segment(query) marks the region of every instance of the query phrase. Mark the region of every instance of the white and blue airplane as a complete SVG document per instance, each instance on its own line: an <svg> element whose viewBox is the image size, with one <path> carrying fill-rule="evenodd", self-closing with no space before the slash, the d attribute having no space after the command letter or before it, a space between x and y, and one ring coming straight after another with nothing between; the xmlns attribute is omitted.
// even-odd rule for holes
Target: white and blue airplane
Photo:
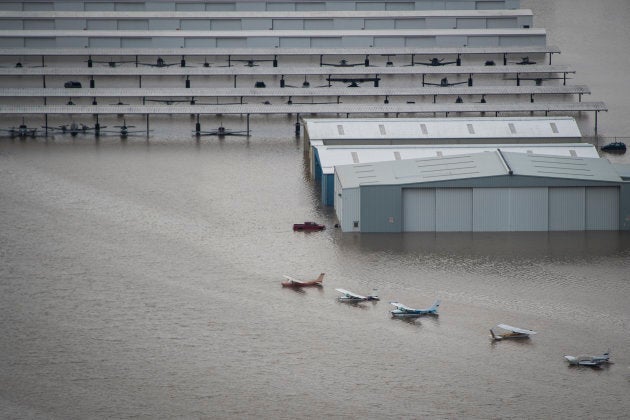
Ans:
<svg viewBox="0 0 630 420"><path fill-rule="evenodd" d="M365 296L357 294L341 288L334 289L343 295L338 297L339 302L356 303L366 301L378 301L381 299L376 295L371 295Z"/></svg>
<svg viewBox="0 0 630 420"><path fill-rule="evenodd" d="M438 308L441 302L438 298L431 307L424 309L415 309L398 302L391 302L389 303L397 308L397 309L391 311L392 317L410 318L419 317L423 315L438 315Z"/></svg>
<svg viewBox="0 0 630 420"><path fill-rule="evenodd" d="M565 355L564 357L570 365L598 367L603 364L610 363L610 352L608 351L600 355L583 355L575 356Z"/></svg>

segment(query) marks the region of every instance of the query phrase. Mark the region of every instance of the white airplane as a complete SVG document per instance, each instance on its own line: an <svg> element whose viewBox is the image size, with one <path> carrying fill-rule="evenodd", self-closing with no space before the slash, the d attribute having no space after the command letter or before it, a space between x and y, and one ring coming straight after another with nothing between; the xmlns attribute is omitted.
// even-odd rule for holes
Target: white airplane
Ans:
<svg viewBox="0 0 630 420"><path fill-rule="evenodd" d="M431 307L424 309L417 309L411 308L405 305L398 302L391 302L389 303L397 308L397 309L391 311L392 317L410 318L419 317L423 315L438 315L437 312L441 302L440 300L436 300Z"/></svg>
<svg viewBox="0 0 630 420"><path fill-rule="evenodd" d="M499 340L511 338L528 338L532 335L537 333L531 330L515 327L505 324L498 324L497 327L507 331L506 333L501 334L497 334L490 328L491 338L494 340Z"/></svg>
<svg viewBox="0 0 630 420"><path fill-rule="evenodd" d="M354 303L366 301L377 301L381 299L377 295L373 295L363 296L349 291L341 288L334 289L343 295L338 297L339 302L343 302Z"/></svg>
<svg viewBox="0 0 630 420"><path fill-rule="evenodd" d="M570 365L598 367L603 364L608 363L613 363L609 361L610 355L609 351L600 355L583 355L575 356L565 355L564 357Z"/></svg>

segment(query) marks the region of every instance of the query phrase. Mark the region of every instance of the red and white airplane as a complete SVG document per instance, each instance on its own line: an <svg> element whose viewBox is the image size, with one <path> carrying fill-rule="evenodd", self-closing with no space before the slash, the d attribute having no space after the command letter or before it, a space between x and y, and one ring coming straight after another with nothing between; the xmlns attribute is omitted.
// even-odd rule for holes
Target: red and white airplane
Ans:
<svg viewBox="0 0 630 420"><path fill-rule="evenodd" d="M296 288L307 287L317 286L318 287L323 287L322 283L325 273L321 273L316 279L312 280L302 281L286 275L282 276L287 280L281 283L283 287L292 287Z"/></svg>

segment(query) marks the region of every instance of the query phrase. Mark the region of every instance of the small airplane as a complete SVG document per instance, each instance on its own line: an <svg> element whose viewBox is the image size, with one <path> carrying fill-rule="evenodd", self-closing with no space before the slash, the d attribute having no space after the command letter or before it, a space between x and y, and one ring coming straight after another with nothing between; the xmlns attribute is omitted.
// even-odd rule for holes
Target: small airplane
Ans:
<svg viewBox="0 0 630 420"><path fill-rule="evenodd" d="M60 131L64 134L68 133L74 137L81 133L85 133L89 131L96 130L96 127L92 127L82 124L77 124L75 121L70 124L66 124L51 128L49 127L41 127L49 130L53 130ZM107 128L105 127L98 127L101 128Z"/></svg>
<svg viewBox="0 0 630 420"><path fill-rule="evenodd" d="M343 295L337 298L340 302L355 303L366 301L378 301L381 299L377 295L373 295L363 296L341 288L334 289Z"/></svg>
<svg viewBox="0 0 630 420"><path fill-rule="evenodd" d="M323 287L322 283L325 273L321 273L315 280L302 281L286 275L283 275L286 281L282 282L282 287L292 287L296 288L317 286L315 287Z"/></svg>
<svg viewBox="0 0 630 420"><path fill-rule="evenodd" d="M196 130L192 132L197 136L216 136L220 137L229 136L249 136L248 130L231 130L226 128L221 125L217 129L208 131Z"/></svg>
<svg viewBox="0 0 630 420"><path fill-rule="evenodd" d="M117 131L107 131L103 133L110 133L119 134L121 138L125 139L128 135L138 133L145 133L145 131L141 130L136 130L132 131L128 129L136 127L132 125L127 125L125 119L123 119L123 125L119 126L112 126L121 130Z"/></svg>
<svg viewBox="0 0 630 420"><path fill-rule="evenodd" d="M346 59L345 58L341 59L338 63L325 63L321 61L321 56L320 59L320 66L344 67L351 67L362 66L369 67L369 60L366 55L366 58L364 62L360 63L351 63Z"/></svg>
<svg viewBox="0 0 630 420"><path fill-rule="evenodd" d="M12 138L18 137L21 138L31 137L35 137L37 132L37 128L30 128L24 123L24 119L23 117L22 122L18 127L12 127L9 129L0 129L2 131L8 132L9 136Z"/></svg>
<svg viewBox="0 0 630 420"><path fill-rule="evenodd" d="M532 61L526 56L527 57L522 57L520 62L516 62L513 64L522 65L531 65L538 64L534 61Z"/></svg>
<svg viewBox="0 0 630 420"><path fill-rule="evenodd" d="M458 62L456 61L443 61L446 59L438 59L437 57L433 57L427 62L414 62L410 65L412 66L418 64L418 65L433 66L443 66L451 64L455 64Z"/></svg>
<svg viewBox="0 0 630 420"><path fill-rule="evenodd" d="M423 82L423 85L427 85L443 87L450 87L468 83L467 81L450 83L446 77L440 80L440 83L435 83Z"/></svg>
<svg viewBox="0 0 630 420"><path fill-rule="evenodd" d="M156 63L137 63L139 64L147 66L155 67L159 67L159 68L172 66L176 65L180 65L180 63L166 63L164 59L162 57L158 57L156 61Z"/></svg>
<svg viewBox="0 0 630 420"><path fill-rule="evenodd" d="M609 359L610 359L610 352L608 351L600 355L582 355L576 356L564 355L565 360L571 365L580 366L599 367L603 364L612 363Z"/></svg>
<svg viewBox="0 0 630 420"><path fill-rule="evenodd" d="M330 77L326 78L326 82L327 80L330 88L332 82L336 82L351 83L346 87L359 87L359 84L365 82L374 82L374 87L378 87L379 82L381 78L377 76L375 77L366 77L362 78L348 77Z"/></svg>
<svg viewBox="0 0 630 420"><path fill-rule="evenodd" d="M490 328L491 338L496 341L504 339L519 338L528 338L532 335L537 333L536 332L528 329L524 329L516 327L511 326L506 324L498 324L497 327L507 331L509 331L503 334L497 334Z"/></svg>
<svg viewBox="0 0 630 420"><path fill-rule="evenodd" d="M273 62L275 68L277 65L277 59L232 59L229 55L228 58L228 62L227 67L231 67L232 66L232 62L243 62L245 67L255 67L259 65L256 63L264 62ZM227 66L222 66L225 67Z"/></svg>
<svg viewBox="0 0 630 420"><path fill-rule="evenodd" d="M397 309L391 311L392 317L408 318L412 318L419 317L423 315L438 315L438 309L441 303L439 299L433 303L431 307L424 309L415 309L398 302L391 302L389 303L397 308Z"/></svg>
<svg viewBox="0 0 630 420"><path fill-rule="evenodd" d="M93 63L102 64L107 64L109 67L114 68L118 66L118 64L132 63L136 62L132 60L94 60L90 56L86 62L88 63L88 67L91 67Z"/></svg>
<svg viewBox="0 0 630 420"><path fill-rule="evenodd" d="M186 103L195 104L195 103L194 99L190 100L186 99L145 99L145 101L150 102L156 102L163 103L167 105L171 105L174 103Z"/></svg>

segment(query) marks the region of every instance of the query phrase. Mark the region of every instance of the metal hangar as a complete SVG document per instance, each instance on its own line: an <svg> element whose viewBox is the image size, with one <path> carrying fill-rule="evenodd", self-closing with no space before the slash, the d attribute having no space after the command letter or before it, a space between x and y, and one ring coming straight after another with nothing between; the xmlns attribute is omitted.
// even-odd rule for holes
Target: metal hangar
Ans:
<svg viewBox="0 0 630 420"><path fill-rule="evenodd" d="M335 167L335 211L343 232L443 232L614 230L630 230L630 178L626 177L628 170L601 158L587 158L507 152L498 151L364 164L344 165Z"/></svg>

